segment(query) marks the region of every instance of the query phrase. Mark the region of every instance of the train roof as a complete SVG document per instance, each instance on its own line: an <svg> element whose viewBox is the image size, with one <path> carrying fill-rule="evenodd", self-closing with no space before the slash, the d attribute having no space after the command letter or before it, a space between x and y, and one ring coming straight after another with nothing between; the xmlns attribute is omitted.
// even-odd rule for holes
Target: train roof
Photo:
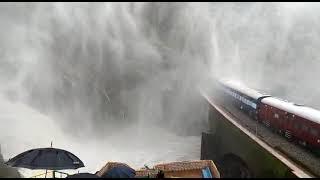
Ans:
<svg viewBox="0 0 320 180"><path fill-rule="evenodd" d="M306 106L298 105L291 102L287 102L277 98L273 97L269 97L262 99L261 103L267 104L293 114L306 119L314 122L320 124L320 111L310 107Z"/></svg>
<svg viewBox="0 0 320 180"><path fill-rule="evenodd" d="M220 80L219 82L226 86L235 90L239 92L255 99L257 99L261 97L266 96L266 94L264 94L253 89L247 87L239 82L235 81L231 81L231 80L224 81Z"/></svg>

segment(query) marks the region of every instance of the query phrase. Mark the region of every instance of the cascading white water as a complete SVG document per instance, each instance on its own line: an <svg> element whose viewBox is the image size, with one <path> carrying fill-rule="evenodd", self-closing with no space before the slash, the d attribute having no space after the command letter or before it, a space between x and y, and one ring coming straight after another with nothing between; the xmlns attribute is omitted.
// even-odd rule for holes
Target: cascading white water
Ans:
<svg viewBox="0 0 320 180"><path fill-rule="evenodd" d="M147 164L178 160L198 159L200 154L200 135L206 115L193 87L203 73L199 70L203 62L207 61L209 50L201 49L208 43L203 41L209 26L205 23L208 19L196 20L205 6L197 4L193 5L186 3L64 3L33 3L21 5L11 3L2 5L1 17L6 24L2 30L2 61L1 110L1 122L6 125L1 127L1 142L3 156L7 159L27 149L48 146L52 140L55 147L64 148L76 154L83 160L87 167L81 170L93 172L99 169L108 161L121 161L137 168ZM166 105L162 102L167 92L173 94L166 99ZM164 105L172 110L170 114L165 112ZM191 135L190 127L199 127ZM28 177L31 172L26 170L22 173ZM193 9L194 13L188 13Z"/></svg>

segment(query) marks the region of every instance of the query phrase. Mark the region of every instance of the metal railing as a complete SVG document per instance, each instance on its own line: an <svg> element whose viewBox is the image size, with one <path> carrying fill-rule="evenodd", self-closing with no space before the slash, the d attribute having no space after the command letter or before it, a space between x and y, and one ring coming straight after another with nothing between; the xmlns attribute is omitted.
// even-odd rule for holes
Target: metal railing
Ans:
<svg viewBox="0 0 320 180"><path fill-rule="evenodd" d="M31 178L50 178L48 177L55 178L64 178L70 174L58 171L54 171L48 172L47 171L44 173L38 174L34 176L30 177Z"/></svg>

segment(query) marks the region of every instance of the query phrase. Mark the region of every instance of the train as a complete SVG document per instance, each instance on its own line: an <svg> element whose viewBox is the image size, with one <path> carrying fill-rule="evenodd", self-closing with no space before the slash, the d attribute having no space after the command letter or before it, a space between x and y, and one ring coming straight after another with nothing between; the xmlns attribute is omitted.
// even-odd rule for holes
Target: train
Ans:
<svg viewBox="0 0 320 180"><path fill-rule="evenodd" d="M230 80L217 80L217 88L223 98L230 103L231 103L249 116L254 120L262 123L272 130L280 134L289 140L297 142L303 146L315 151L318 153L320 149L320 111L310 107L293 103L258 91L250 88L238 82Z"/></svg>

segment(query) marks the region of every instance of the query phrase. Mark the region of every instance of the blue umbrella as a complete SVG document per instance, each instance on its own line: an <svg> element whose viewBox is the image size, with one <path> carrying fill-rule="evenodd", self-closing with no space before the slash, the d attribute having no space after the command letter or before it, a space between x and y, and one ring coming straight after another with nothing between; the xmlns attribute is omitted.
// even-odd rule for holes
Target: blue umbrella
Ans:
<svg viewBox="0 0 320 180"><path fill-rule="evenodd" d="M136 174L134 169L131 168L127 166L123 165L119 165L119 166L113 168L109 170L104 174L101 176L104 178L134 178Z"/></svg>

